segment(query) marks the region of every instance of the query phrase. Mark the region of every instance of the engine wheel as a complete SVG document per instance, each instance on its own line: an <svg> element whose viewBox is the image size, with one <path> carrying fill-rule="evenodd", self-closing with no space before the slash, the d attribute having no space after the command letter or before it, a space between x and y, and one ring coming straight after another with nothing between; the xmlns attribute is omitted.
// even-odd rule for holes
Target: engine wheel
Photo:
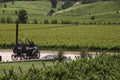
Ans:
<svg viewBox="0 0 120 80"><path fill-rule="evenodd" d="M14 61L18 60L18 58L17 54L12 54L11 57L12 60Z"/></svg>
<svg viewBox="0 0 120 80"><path fill-rule="evenodd" d="M39 50L35 50L31 53L34 55L34 59L39 59L40 58L40 54Z"/></svg>

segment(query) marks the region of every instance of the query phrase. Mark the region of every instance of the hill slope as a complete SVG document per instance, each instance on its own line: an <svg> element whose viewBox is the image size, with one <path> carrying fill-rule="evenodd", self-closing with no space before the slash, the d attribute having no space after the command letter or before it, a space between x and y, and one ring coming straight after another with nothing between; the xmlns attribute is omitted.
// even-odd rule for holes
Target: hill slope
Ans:
<svg viewBox="0 0 120 80"><path fill-rule="evenodd" d="M94 22L118 22L116 23L120 22L120 3L117 1L106 1L93 3L87 4L75 4L71 7L64 10L58 10L55 14L55 16L47 16L46 13L47 13L52 9L51 7L51 3L48 1L16 1L15 4L13 4L10 2L5 3L7 6L7 8L4 8L4 3L0 3L0 18L4 18L11 17L14 22L17 18L17 15L15 15L15 11L17 11L21 9L23 9L27 10L28 16L28 20L29 18L28 22L34 21L35 19L41 22L45 21L43 20L48 20L50 21L56 19L57 19L60 24L62 20L67 21L76 22L74 21L83 22L91 22L91 16L95 16L95 18ZM59 0L57 9L59 9L63 3L63 1L60 1ZM116 13L116 11L119 11L119 13ZM4 14L3 12L4 9Z"/></svg>
<svg viewBox="0 0 120 80"><path fill-rule="evenodd" d="M120 21L120 3L117 2L119 1L105 1L103 2L99 2L87 4L76 4L71 7L67 9L56 12L56 16L57 15L61 16L59 15L66 16L75 16L71 19L75 18L83 19L81 20L80 21L84 20L82 21L84 21L85 18L86 20L90 19L90 16L95 16L97 20L95 21L115 21L113 20L118 21ZM119 13L115 13L118 11L119 11Z"/></svg>
<svg viewBox="0 0 120 80"><path fill-rule="evenodd" d="M42 1L15 1L15 2L13 5L12 2L8 2L0 3L0 18L1 18L5 17L3 18L10 17L14 20L16 20L17 16L15 13L15 11L22 10L20 9L25 9L27 11L28 17L30 21L34 19L36 19L40 20L42 16L44 18L43 16L45 16L45 14L49 12L52 8L51 9L51 5L50 1L44 1L46 0ZM63 2L64 1L59 1L57 7L57 8L61 8L60 7ZM7 7L5 9L4 5L5 3ZM4 9L4 14L3 12Z"/></svg>

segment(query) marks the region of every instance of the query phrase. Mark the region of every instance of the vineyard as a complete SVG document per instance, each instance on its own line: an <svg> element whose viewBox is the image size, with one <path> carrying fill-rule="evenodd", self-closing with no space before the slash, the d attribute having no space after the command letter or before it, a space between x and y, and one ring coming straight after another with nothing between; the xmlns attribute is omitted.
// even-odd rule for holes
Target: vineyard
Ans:
<svg viewBox="0 0 120 80"><path fill-rule="evenodd" d="M6 76L1 77L0 80L119 80L120 78L120 67L119 69L120 63L120 55L118 54L110 55L112 54L107 54L103 53L105 54L97 55L94 59L89 56L90 57L85 56L81 58L79 58L75 61L65 62L57 62L52 66L44 66L44 68L36 68L35 66L30 68L29 70L23 73L19 74L19 75L14 72L14 69L10 69L9 72L10 73Z"/></svg>
<svg viewBox="0 0 120 80"><path fill-rule="evenodd" d="M23 40L24 41L25 39L29 39L34 41L40 49L54 49L56 50L61 48L65 50L78 50L81 48L87 48L90 50L119 50L120 48L120 29L119 25L75 25L71 24L67 25L59 24L51 24L47 25L43 24L20 24L19 27L19 39ZM0 48L12 48L14 43L15 43L15 24L0 24Z"/></svg>
<svg viewBox="0 0 120 80"><path fill-rule="evenodd" d="M0 70L1 74L0 72L0 77L5 75L9 73L9 70L13 68L15 73L17 74L21 73L22 72L27 72L25 71L30 70L28 69L34 66L36 67L34 68L41 68L45 67L43 66L43 62L41 61L29 61L31 62L25 61L27 62L10 62L12 63L8 62L4 63L0 62ZM48 61L44 62L44 64L47 66L51 66L54 64L52 62ZM20 69L21 67L21 72L20 71L19 67ZM4 72L5 70L6 74Z"/></svg>
<svg viewBox="0 0 120 80"><path fill-rule="evenodd" d="M16 54L21 56L20 61L14 61L9 57L11 61L7 60L4 62L5 59L8 58L8 53L3 56L4 53L0 52L0 58L1 56L0 65L0 80L119 80L120 78L120 21L120 4L119 0L96 0L82 0L9 0L1 0L0 3L0 49L11 49ZM31 57L26 57L26 53L30 54L37 53L35 50L28 53L28 51L32 50L36 48L35 46L39 48L41 54L44 49L47 56L38 58L34 60L34 55L30 56ZM64 57L63 51L74 51L69 55L75 54L76 51L78 56L74 56L75 60L70 57ZM46 51L51 50L59 51L56 57L51 59L50 54ZM16 20L19 24L18 27L18 45L17 42L17 37ZM95 1L94 3L82 4L82 1ZM30 41L36 44L32 46L23 43L30 43ZM22 60L22 58L25 54L25 60ZM72 1L81 1L79 2L70 2ZM21 24L20 22L23 22L27 24ZM16 46L14 45L16 40ZM49 60L46 60L48 56ZM18 57L15 55L14 58ZM19 47L21 50L20 52ZM53 52L50 53L54 54ZM6 58L3 60L1 59ZM52 7L55 6L57 7ZM22 10L22 15L21 13ZM21 45L20 43L21 40ZM14 46L14 51L13 49ZM56 2L57 1L57 5Z"/></svg>

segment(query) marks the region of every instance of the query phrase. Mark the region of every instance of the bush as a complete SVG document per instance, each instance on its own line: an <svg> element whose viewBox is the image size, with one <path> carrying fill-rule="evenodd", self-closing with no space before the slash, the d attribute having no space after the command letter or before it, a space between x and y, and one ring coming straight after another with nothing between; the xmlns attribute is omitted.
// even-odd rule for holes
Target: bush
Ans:
<svg viewBox="0 0 120 80"><path fill-rule="evenodd" d="M4 8L7 8L7 6L8 5L4 4Z"/></svg>
<svg viewBox="0 0 120 80"><path fill-rule="evenodd" d="M96 25L96 22L92 23L95 25Z"/></svg>
<svg viewBox="0 0 120 80"><path fill-rule="evenodd" d="M65 9L71 7L74 3L74 2L69 0L65 0L64 4L61 6L61 9Z"/></svg>
<svg viewBox="0 0 120 80"><path fill-rule="evenodd" d="M9 23L13 23L13 22L11 18L12 17L7 17L7 18L6 22Z"/></svg>
<svg viewBox="0 0 120 80"><path fill-rule="evenodd" d="M63 51L62 50L58 50L60 51L57 53L58 61L61 62L63 61Z"/></svg>
<svg viewBox="0 0 120 80"><path fill-rule="evenodd" d="M111 22L108 22L108 25L111 25Z"/></svg>
<svg viewBox="0 0 120 80"><path fill-rule="evenodd" d="M14 0L12 2L12 4L14 4Z"/></svg>
<svg viewBox="0 0 120 80"><path fill-rule="evenodd" d="M117 13L119 13L118 9L116 12Z"/></svg>
<svg viewBox="0 0 120 80"><path fill-rule="evenodd" d="M18 13L18 11L15 11L16 16Z"/></svg>
<svg viewBox="0 0 120 80"><path fill-rule="evenodd" d="M77 21L74 23L77 25L79 25L79 22Z"/></svg>
<svg viewBox="0 0 120 80"><path fill-rule="evenodd" d="M52 20L51 23L53 24L57 24L58 23L56 19L54 20Z"/></svg>
<svg viewBox="0 0 120 80"><path fill-rule="evenodd" d="M3 15L5 12L5 10L2 10Z"/></svg>
<svg viewBox="0 0 120 80"><path fill-rule="evenodd" d="M115 22L111 23L115 25L117 23Z"/></svg>
<svg viewBox="0 0 120 80"><path fill-rule="evenodd" d="M95 16L91 16L90 19L93 20L95 19Z"/></svg>
<svg viewBox="0 0 120 80"><path fill-rule="evenodd" d="M55 9L54 11L53 9L49 11L50 12L46 14L49 16L53 15L54 12L55 14Z"/></svg>
<svg viewBox="0 0 120 80"><path fill-rule="evenodd" d="M44 20L44 24L49 24L49 21L48 20Z"/></svg>
<svg viewBox="0 0 120 80"><path fill-rule="evenodd" d="M5 18L1 18L1 23L6 23L6 22Z"/></svg>
<svg viewBox="0 0 120 80"><path fill-rule="evenodd" d="M70 21L61 21L61 24L72 24L72 22Z"/></svg>
<svg viewBox="0 0 120 80"><path fill-rule="evenodd" d="M81 0L81 4L86 4L95 2L97 0Z"/></svg>
<svg viewBox="0 0 120 80"><path fill-rule="evenodd" d="M81 48L80 50L80 54L81 58L83 58L87 56L88 54L88 49L84 48Z"/></svg>
<svg viewBox="0 0 120 80"><path fill-rule="evenodd" d="M38 20L35 19L33 23L36 24L40 23L38 21Z"/></svg>
<svg viewBox="0 0 120 80"><path fill-rule="evenodd" d="M91 13L88 14L91 15Z"/></svg>

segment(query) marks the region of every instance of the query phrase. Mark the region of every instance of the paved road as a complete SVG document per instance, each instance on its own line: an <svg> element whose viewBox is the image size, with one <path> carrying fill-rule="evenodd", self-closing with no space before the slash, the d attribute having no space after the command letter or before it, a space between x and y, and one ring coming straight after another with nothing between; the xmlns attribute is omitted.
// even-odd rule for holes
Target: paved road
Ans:
<svg viewBox="0 0 120 80"><path fill-rule="evenodd" d="M14 53L10 50L4 50L0 51L0 56L2 56L2 61L4 62L8 61L12 61L11 56L12 53ZM45 51L44 50L40 51L41 54L40 58L41 58L47 55L57 55L57 51ZM66 54L63 54L67 57L71 57L71 59L75 59L75 56L79 56L79 52L75 52L69 51L71 52L63 52Z"/></svg>

